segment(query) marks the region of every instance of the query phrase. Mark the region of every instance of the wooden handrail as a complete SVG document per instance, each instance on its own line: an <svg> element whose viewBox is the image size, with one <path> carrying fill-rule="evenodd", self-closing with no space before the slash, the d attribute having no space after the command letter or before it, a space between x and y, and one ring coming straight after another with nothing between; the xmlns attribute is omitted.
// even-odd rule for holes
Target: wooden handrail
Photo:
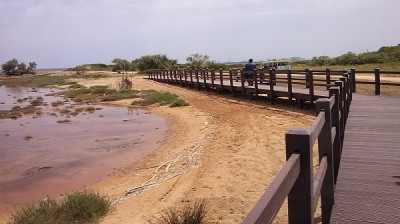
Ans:
<svg viewBox="0 0 400 224"><path fill-rule="evenodd" d="M275 217L298 177L300 172L300 154L292 154L268 188L257 203L250 212L246 218L243 222L245 224L258 223L256 224L267 223L271 223Z"/></svg>
<svg viewBox="0 0 400 224"><path fill-rule="evenodd" d="M321 112L323 113L319 113L315 120L313 122L310 128L311 142L311 144L314 144L319 136L323 126L325 123L325 112Z"/></svg>
<svg viewBox="0 0 400 224"><path fill-rule="evenodd" d="M313 200L314 204L313 206L314 210L315 210L318 203L318 197L319 197L321 192L322 184L324 180L328 165L327 158L327 156L324 156L321 160L319 166L319 167L315 176L313 184L313 195L314 199Z"/></svg>

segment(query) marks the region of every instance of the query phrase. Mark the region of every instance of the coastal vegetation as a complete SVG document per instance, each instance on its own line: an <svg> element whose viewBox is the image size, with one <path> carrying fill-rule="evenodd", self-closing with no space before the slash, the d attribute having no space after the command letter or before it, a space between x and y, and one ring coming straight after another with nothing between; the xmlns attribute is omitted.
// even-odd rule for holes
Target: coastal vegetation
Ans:
<svg viewBox="0 0 400 224"><path fill-rule="evenodd" d="M189 103L180 98L176 95L168 92L160 92L153 90L142 90L142 91L131 89L120 89L122 90L109 89L108 86L93 86L89 88L82 88L65 91L57 93L55 95L63 95L71 98L89 101L105 102L121 100L126 99L135 99L132 103L132 105L148 106L149 105L157 104L161 106L163 105L167 105L171 107L187 106Z"/></svg>
<svg viewBox="0 0 400 224"><path fill-rule="evenodd" d="M206 219L207 213L207 203L205 199L200 200L196 200L193 204L188 203L183 206L179 207L177 206L168 208L161 212L160 217L155 223L172 224L197 224L208 223Z"/></svg>
<svg viewBox="0 0 400 224"><path fill-rule="evenodd" d="M37 65L36 62L29 62L29 66L27 67L28 66L24 63L23 62L19 63L17 59L12 59L8 61L1 65L3 72L7 75L12 76L17 75L32 74L36 73L33 71L35 70Z"/></svg>
<svg viewBox="0 0 400 224"><path fill-rule="evenodd" d="M340 56L331 58L332 57L324 56L314 57L309 61L302 61L291 63L294 65L299 65L301 64L311 66L348 66L350 65L355 66L360 65L389 63L390 64L400 64L400 45L396 46L389 46L381 47L378 51L359 53L361 54L356 54L352 52L348 52Z"/></svg>
<svg viewBox="0 0 400 224"><path fill-rule="evenodd" d="M98 223L102 217L103 217L112 210L111 201L107 198L91 190L82 190L84 191L79 191L68 194L60 201L50 198L41 201L37 204L28 204L11 216L10 224L23 224L46 223L58 223L62 224L73 223Z"/></svg>

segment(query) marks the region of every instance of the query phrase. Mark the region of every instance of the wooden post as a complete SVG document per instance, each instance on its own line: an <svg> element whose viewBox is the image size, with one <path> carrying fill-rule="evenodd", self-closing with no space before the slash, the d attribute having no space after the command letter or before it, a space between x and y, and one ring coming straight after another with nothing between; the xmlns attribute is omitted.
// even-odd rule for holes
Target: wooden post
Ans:
<svg viewBox="0 0 400 224"><path fill-rule="evenodd" d="M254 69L253 74L253 80L254 78L253 82L255 87L255 96L258 97L258 90L257 75L257 69Z"/></svg>
<svg viewBox="0 0 400 224"><path fill-rule="evenodd" d="M244 72L242 68L240 71L241 76L241 80L242 94L245 94L246 93L244 83Z"/></svg>
<svg viewBox="0 0 400 224"><path fill-rule="evenodd" d="M341 153L342 145L340 139L341 135L339 111L339 101L340 103L339 87L331 87L329 90L329 97L335 97L335 104L333 105L331 114L332 118L332 126L335 127L336 134L334 139L333 142L333 150L334 170L334 183L336 184L337 180L338 172L340 164Z"/></svg>
<svg viewBox="0 0 400 224"><path fill-rule="evenodd" d="M190 69L190 88L193 88L193 82L192 69Z"/></svg>
<svg viewBox="0 0 400 224"><path fill-rule="evenodd" d="M273 104L274 104L274 99L275 101L274 96L274 71L275 70L271 69L269 71L269 85L270 89L269 93L270 103Z"/></svg>
<svg viewBox="0 0 400 224"><path fill-rule="evenodd" d="M343 89L342 93L343 103L344 119L344 123L346 124L348 115L347 96L347 85L348 87L347 78L345 77L340 77L340 79L338 80L342 81L343 85Z"/></svg>
<svg viewBox="0 0 400 224"><path fill-rule="evenodd" d="M343 82L341 81L335 81L335 85L339 88L339 95L340 97L338 107L339 107L340 119L340 139L341 143L343 143L344 135L344 129L345 125L344 120L345 114L343 106L343 94L344 96L343 89Z"/></svg>
<svg viewBox="0 0 400 224"><path fill-rule="evenodd" d="M185 86L187 87L188 86L187 75L187 71L188 70L184 69L184 76Z"/></svg>
<svg viewBox="0 0 400 224"><path fill-rule="evenodd" d="M314 91L313 78L313 74L312 70L309 70L308 74L309 78L309 96L310 104L313 105L314 103Z"/></svg>
<svg viewBox="0 0 400 224"><path fill-rule="evenodd" d="M229 73L230 85L230 90L233 95L234 96L235 96L233 84L233 78L232 69L229 69Z"/></svg>
<svg viewBox="0 0 400 224"><path fill-rule="evenodd" d="M351 68L352 83L352 92L355 93L356 93L356 81L355 72L355 68Z"/></svg>
<svg viewBox="0 0 400 224"><path fill-rule="evenodd" d="M347 112L349 112L350 107L352 100L352 78L351 80L352 76L349 74L347 73L343 75L345 76L343 77L347 78L346 92L347 96L347 103L346 101L347 108Z"/></svg>
<svg viewBox="0 0 400 224"><path fill-rule="evenodd" d="M380 95L380 70L381 69L377 68L375 70L375 95Z"/></svg>
<svg viewBox="0 0 400 224"><path fill-rule="evenodd" d="M208 70L207 72L204 68L202 71L203 76L203 80L204 86L207 92L208 90L209 92L209 89L207 85L207 81L206 74L208 78Z"/></svg>
<svg viewBox="0 0 400 224"><path fill-rule="evenodd" d="M313 192L313 167L312 146L310 132L306 129L291 129L285 134L286 146L286 159L288 160L293 153L299 153L301 157L301 168L300 173L288 196L288 216L290 224L298 224L296 223L310 224L314 223Z"/></svg>
<svg viewBox="0 0 400 224"><path fill-rule="evenodd" d="M307 67L305 70L306 87L307 88L309 88L309 70Z"/></svg>
<svg viewBox="0 0 400 224"><path fill-rule="evenodd" d="M195 69L195 74L196 80L197 90L200 90L200 86L198 73L198 69Z"/></svg>
<svg viewBox="0 0 400 224"><path fill-rule="evenodd" d="M211 84L213 91L215 88L214 84L215 76L215 71L213 68L211 71Z"/></svg>
<svg viewBox="0 0 400 224"><path fill-rule="evenodd" d="M221 67L220 70L220 92L222 93L224 89L223 84L223 71Z"/></svg>
<svg viewBox="0 0 400 224"><path fill-rule="evenodd" d="M291 102L293 98L292 82L292 79L291 70L288 70L287 76L288 82L288 97Z"/></svg>
<svg viewBox="0 0 400 224"><path fill-rule="evenodd" d="M182 70L178 70L179 73L180 85L183 86L182 73L183 71Z"/></svg>
<svg viewBox="0 0 400 224"><path fill-rule="evenodd" d="M177 84L178 83L177 80L177 74L175 69L173 70L171 70L171 74L173 77L174 83Z"/></svg>
<svg viewBox="0 0 400 224"><path fill-rule="evenodd" d="M162 71L162 78L163 80L161 81L166 82L165 72L167 71L163 70Z"/></svg>
<svg viewBox="0 0 400 224"><path fill-rule="evenodd" d="M167 83L171 84L173 82L171 81L170 80L170 74L169 70L166 70L167 82Z"/></svg>
<svg viewBox="0 0 400 224"><path fill-rule="evenodd" d="M329 85L331 84L330 69L331 68L326 68L326 78L327 90L329 90L330 86Z"/></svg>
<svg viewBox="0 0 400 224"><path fill-rule="evenodd" d="M329 224L332 209L334 202L334 168L332 140L332 121L331 114L330 99L325 98L316 100L316 115L318 116L319 113L324 112L325 114L325 122L318 137L319 161L325 156L327 157L327 168L323 183L321 189L321 200L322 222L324 224Z"/></svg>

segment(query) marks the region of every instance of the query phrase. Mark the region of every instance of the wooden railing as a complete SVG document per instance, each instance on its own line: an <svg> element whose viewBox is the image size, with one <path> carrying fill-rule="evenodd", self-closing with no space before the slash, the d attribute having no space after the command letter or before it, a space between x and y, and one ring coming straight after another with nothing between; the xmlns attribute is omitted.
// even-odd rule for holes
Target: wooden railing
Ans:
<svg viewBox="0 0 400 224"><path fill-rule="evenodd" d="M317 117L309 129L291 129L286 134L286 155L287 161L281 170L244 221L242 223L269 223L273 220L283 203L288 196L288 205L289 223L313 223L314 215L319 196L321 197L322 223L329 223L330 216L334 200L334 188L337 179L340 162L345 127L354 91L354 76L344 71L333 71L291 70L287 71L263 70L254 70L252 79L245 79L242 70L232 70L226 71L222 70L195 70L155 71L149 73L149 79L179 84L199 89L203 87L207 90L212 89L235 92L234 81L241 80L242 93L249 91L244 86L244 81L253 81L256 95L258 91L258 84L269 85L269 97L273 104L274 92L274 86L281 84L287 85L288 96L290 100L293 94L292 85L299 85L309 89L309 99L312 104L314 100L314 86L328 87L329 97L317 99L315 104ZM312 162L313 156L313 147L318 138L319 166L314 179ZM224 85L224 80L229 80L229 85Z"/></svg>
<svg viewBox="0 0 400 224"><path fill-rule="evenodd" d="M356 82L353 82L353 91L356 92L356 84L371 84L375 86L375 95L380 95L381 93L381 87L382 85L391 86L400 86L400 83L390 82L382 82L381 79L381 74L400 75L400 71L382 71L381 72L379 68L377 68L373 71L357 71L354 68L350 69L350 74ZM374 74L374 81L357 81L356 74Z"/></svg>
<svg viewBox="0 0 400 224"><path fill-rule="evenodd" d="M272 88L278 83L288 85L289 91L289 96L292 96L291 91L292 85L304 85L309 89L310 95L310 100L313 101L313 92L315 87L320 86L326 86L326 89L329 89L334 81L345 74L348 74L348 79L354 80L351 87L352 92L356 92L356 84L369 84L375 86L375 95L381 95L381 86L400 86L400 83L392 82L383 82L381 76L383 74L400 75L400 71L382 71L378 68L372 71L357 71L353 68L349 70L335 71L328 69L322 70L311 70L307 69L303 70L270 70L257 70L255 71L252 79L243 79L243 71L239 69L223 70L210 70L206 69L200 70L193 69L181 70L168 70L152 71L147 74L155 79L162 81L166 81L170 83L179 83L183 85L200 88L201 84L197 81L196 76L201 79L205 76L209 79L211 79L215 85L212 89L218 88L219 91L231 90L234 93L232 86L234 81L242 80L243 85L245 81L254 81L255 84L256 94L258 89L257 80L261 84L271 84ZM357 74L374 74L374 81L364 81L357 77ZM231 86L227 87L222 85L223 80L227 80L227 79L231 80Z"/></svg>
<svg viewBox="0 0 400 224"><path fill-rule="evenodd" d="M243 94L249 94L252 98L253 94L256 98L259 94L267 94L272 105L275 101L276 97L284 96L291 100L295 99L299 101L301 106L304 101L309 101L312 105L319 97L327 97L315 94L315 89L319 87L326 89L335 86L334 82L353 78L345 71L332 71L328 69L323 71L301 70L258 70L250 71L252 78L245 78L244 71L239 69L223 70L212 70L204 69L200 70L194 69L188 69L184 70L157 70L148 72L149 79L165 82L173 84L178 84L192 88L211 90L217 90L220 92L231 92L234 96L239 92ZM293 90L298 87L308 89L308 94L295 94ZM282 91L277 91L277 86L286 86L288 90ZM244 84L249 81L254 83L251 89ZM268 91L259 87L260 85L269 85ZM240 81L240 88L233 83ZM229 80L228 84L223 82Z"/></svg>
<svg viewBox="0 0 400 224"><path fill-rule="evenodd" d="M351 84L346 77L341 81L335 81L336 87L329 87L329 98L321 98L316 101L316 109L317 117L309 129L290 129L286 134L286 155L287 161L273 181L243 222L247 224L260 223L271 223L281 207L287 196L288 198L288 213L289 223L314 223L314 213L317 206L319 196L321 196L322 223L329 223L331 213L334 202L334 191L340 164L341 152L345 126L351 101ZM319 166L314 179L313 170L313 147L318 138Z"/></svg>

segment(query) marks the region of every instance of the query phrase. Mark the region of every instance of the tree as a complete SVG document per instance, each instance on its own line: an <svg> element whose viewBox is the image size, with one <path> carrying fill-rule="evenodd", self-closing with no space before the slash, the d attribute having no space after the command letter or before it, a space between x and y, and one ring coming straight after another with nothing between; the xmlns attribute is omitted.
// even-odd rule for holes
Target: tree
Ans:
<svg viewBox="0 0 400 224"><path fill-rule="evenodd" d="M112 63L114 63L113 70L114 71L120 71L124 72L125 71L129 71L130 69L130 64L127 60L118 58L116 58L112 60Z"/></svg>
<svg viewBox="0 0 400 224"><path fill-rule="evenodd" d="M35 62L31 62L30 61L28 69L25 63L19 63L17 59L12 59L1 65L2 67L3 72L5 72L7 76L8 75L17 75L30 74L34 74L34 69L36 69L36 64Z"/></svg>
<svg viewBox="0 0 400 224"><path fill-rule="evenodd" d="M204 55L197 53L195 54L193 54L186 58L187 62L189 63L190 67L197 68L201 68L205 67L208 63L210 63L208 55Z"/></svg>
<svg viewBox="0 0 400 224"><path fill-rule="evenodd" d="M29 62L29 65L28 70L31 71L35 70L37 66L36 62Z"/></svg>
<svg viewBox="0 0 400 224"><path fill-rule="evenodd" d="M15 75L16 69L17 71L18 64L18 60L16 59L12 59L1 65L2 67L3 72L4 72L8 75Z"/></svg>
<svg viewBox="0 0 400 224"><path fill-rule="evenodd" d="M172 68L176 66L177 64L177 60L173 59L169 59L165 54L158 54L156 55L149 55L143 56L138 59L135 59L132 63L136 64L139 70L141 71L145 71L151 69L163 69Z"/></svg>

